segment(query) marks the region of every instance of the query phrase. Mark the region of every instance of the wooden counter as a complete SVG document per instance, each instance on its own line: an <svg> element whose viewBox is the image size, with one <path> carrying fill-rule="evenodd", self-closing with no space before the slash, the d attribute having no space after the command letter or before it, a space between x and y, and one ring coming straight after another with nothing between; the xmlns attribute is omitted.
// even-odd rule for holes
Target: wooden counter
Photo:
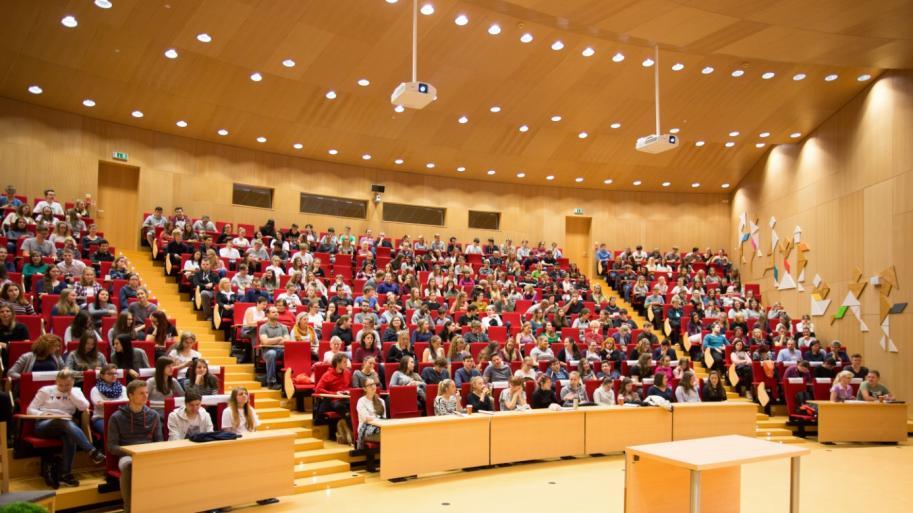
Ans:
<svg viewBox="0 0 913 513"><path fill-rule="evenodd" d="M687 403L672 403L672 440L682 440L727 435L741 435L751 437L756 437L757 406L750 402L730 402Z"/></svg>
<svg viewBox="0 0 913 513"><path fill-rule="evenodd" d="M598 454L623 451L627 446L672 441L673 414L662 408L611 406L585 407L585 453L590 454Z"/></svg>
<svg viewBox="0 0 913 513"><path fill-rule="evenodd" d="M898 403L857 402L855 401L839 403L827 401L808 401L818 406L818 442L901 442L907 440L907 404Z"/></svg>
<svg viewBox="0 0 913 513"><path fill-rule="evenodd" d="M186 512L210 510L221 507L249 503L261 499L294 494L294 441L296 434L291 430L271 430L245 434L241 439L203 443L195 443L188 440L173 441L127 446L123 449L133 457L132 496L132 513L156 512Z"/></svg>
<svg viewBox="0 0 913 513"><path fill-rule="evenodd" d="M575 410L550 411L546 409L519 411L499 412L491 417L490 439L491 451L490 464L496 464L585 454L585 416L587 408Z"/></svg>

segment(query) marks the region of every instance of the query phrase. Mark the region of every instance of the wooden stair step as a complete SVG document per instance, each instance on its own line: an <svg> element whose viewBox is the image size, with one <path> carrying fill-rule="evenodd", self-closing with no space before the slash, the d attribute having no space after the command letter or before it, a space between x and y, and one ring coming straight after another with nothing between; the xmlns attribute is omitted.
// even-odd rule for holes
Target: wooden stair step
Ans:
<svg viewBox="0 0 913 513"><path fill-rule="evenodd" d="M98 470L82 471L74 468L74 476L80 481L80 485L76 487L61 486L56 494L55 507L58 511L66 509L79 508L105 502L116 501L121 497L119 491L109 492L102 494L98 493L98 485L105 483L104 471L100 468ZM10 481L10 492L41 490L51 490L46 485L41 477L14 479Z"/></svg>
<svg viewBox="0 0 913 513"><path fill-rule="evenodd" d="M350 463L339 460L327 460L309 463L300 463L295 465L294 469L295 479L330 474L346 472L350 470Z"/></svg>
<svg viewBox="0 0 913 513"><path fill-rule="evenodd" d="M756 435L759 437L763 437L765 438L769 436L773 437L776 436L791 436L793 433L793 431L784 427L780 428L756 428Z"/></svg>
<svg viewBox="0 0 913 513"><path fill-rule="evenodd" d="M295 463L308 463L320 461L324 461L336 459L351 462L349 454L353 448L346 446L342 446L338 444L331 444L335 446L328 447L329 443L325 442L324 448L306 451L295 452Z"/></svg>
<svg viewBox="0 0 913 513"><path fill-rule="evenodd" d="M761 420L766 420L770 418L767 414L761 413L757 413L756 415L756 419L760 421Z"/></svg>
<svg viewBox="0 0 913 513"><path fill-rule="evenodd" d="M234 387L244 387L251 391L255 390L259 390L263 388L261 383L257 381L251 380L252 376L248 376L248 380L232 380L226 379L225 384L226 391Z"/></svg>
<svg viewBox="0 0 913 513"><path fill-rule="evenodd" d="M198 342L198 350L202 352L206 351L221 352L225 352L226 355L231 348L231 342L208 341L206 342Z"/></svg>
<svg viewBox="0 0 913 513"><path fill-rule="evenodd" d="M256 409L259 415L261 408L282 408L281 403L280 400L272 398L259 398L259 397L255 399ZM290 410L283 408L287 411Z"/></svg>
<svg viewBox="0 0 913 513"><path fill-rule="evenodd" d="M258 403L256 410L258 417L262 420L269 419L288 418L290 415L290 411L287 409L279 407L262 407Z"/></svg>
<svg viewBox="0 0 913 513"><path fill-rule="evenodd" d="M296 435L296 439L305 438L310 438L312 434L311 430L306 428L298 427L293 428L289 428L288 431L292 432Z"/></svg>
<svg viewBox="0 0 913 513"><path fill-rule="evenodd" d="M316 438L310 437L305 438L298 438L294 440L296 454L299 452L306 451L315 450L324 448L324 440Z"/></svg>
<svg viewBox="0 0 913 513"><path fill-rule="evenodd" d="M247 372L252 374L254 371L254 365L249 363L245 364L232 363L224 366L226 372Z"/></svg>
<svg viewBox="0 0 913 513"><path fill-rule="evenodd" d="M293 416L288 416L290 417L271 419L265 419L261 421L260 429L280 429L298 427L304 427L306 420L304 419L299 419Z"/></svg>
<svg viewBox="0 0 913 513"><path fill-rule="evenodd" d="M335 473L295 479L295 493L304 493L341 487L364 483L365 479L363 475L358 474L349 471L345 472Z"/></svg>
<svg viewBox="0 0 913 513"><path fill-rule="evenodd" d="M769 428L785 428L787 421L786 419L769 419L765 420L760 420L756 423L759 430Z"/></svg>
<svg viewBox="0 0 913 513"><path fill-rule="evenodd" d="M237 364L237 359L233 357L227 356L216 356L214 357L208 357L207 360L211 365L220 365L218 366L226 365Z"/></svg>
<svg viewBox="0 0 913 513"><path fill-rule="evenodd" d="M807 440L794 436L772 436L768 439L766 436L762 437L757 438L772 442L776 442L790 444L801 443Z"/></svg>
<svg viewBox="0 0 913 513"><path fill-rule="evenodd" d="M264 398L272 398L277 400L281 399L281 391L275 390L265 389L261 387L252 392L257 399ZM230 389L226 383L226 390L230 390Z"/></svg>

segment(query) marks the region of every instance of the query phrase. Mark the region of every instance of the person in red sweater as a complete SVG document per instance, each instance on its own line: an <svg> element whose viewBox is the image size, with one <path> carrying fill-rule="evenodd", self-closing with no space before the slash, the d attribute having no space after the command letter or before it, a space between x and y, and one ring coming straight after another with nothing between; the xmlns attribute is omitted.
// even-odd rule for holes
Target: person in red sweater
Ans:
<svg viewBox="0 0 913 513"><path fill-rule="evenodd" d="M336 353L331 362L331 368L323 373L315 388L314 394L337 394L348 395L351 384L351 374L348 368L348 356L343 353ZM322 398L317 408L318 415L324 415L329 412L335 412L341 417L346 418L349 414L349 399L335 398Z"/></svg>

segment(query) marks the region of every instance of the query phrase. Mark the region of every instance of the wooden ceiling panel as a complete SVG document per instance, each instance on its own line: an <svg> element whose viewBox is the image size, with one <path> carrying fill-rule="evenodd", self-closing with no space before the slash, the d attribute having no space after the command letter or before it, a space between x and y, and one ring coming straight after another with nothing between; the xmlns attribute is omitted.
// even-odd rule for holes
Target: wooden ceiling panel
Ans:
<svg viewBox="0 0 913 513"><path fill-rule="evenodd" d="M835 8L814 20L806 20L810 8L799 0L729 2L721 0L561 0L433 0L436 14L419 18L419 78L436 85L440 99L421 111L395 112L389 98L394 87L411 77L411 2L388 4L380 0L185 0L181 2L118 0L106 11L89 2L50 0L43 2L8 2L0 6L0 69L0 95L125 124L264 151L416 173L467 177L501 182L635 190L688 191L693 180L716 191L722 182L735 183L768 148L755 148L760 131L770 131L766 144L791 144L790 132L807 133L867 85L854 79L861 73L879 73L871 64L908 60L911 40L899 37L897 18L906 14L910 1L864 2L865 10L845 0L835 0ZM681 148L655 156L634 151L636 138L654 132L654 70L640 66L643 58L653 56L653 40L661 46L662 128L680 128ZM60 18L70 12L79 18L77 29L62 28ZM454 25L455 15L468 14L469 25ZM25 90L39 83L45 92L36 97ZM202 31L214 37L208 45L195 40ZM498 37L486 33L492 22L502 26ZM164 50L176 47L179 59L165 59ZM789 78L800 70L809 76L800 83ZM535 36L529 45L518 40L525 31ZM81 106L86 97L98 102L92 110ZM776 72L774 80L760 80L761 72ZM565 43L561 52L550 49L556 39ZM841 75L836 82L822 80L829 72ZM580 55L588 45L597 52L589 58ZM745 69L745 77L730 77L735 68ZM263 75L261 83L249 80L255 70ZM135 108L145 112L140 120L129 116ZM700 74L704 65L716 68L712 75ZM611 61L617 51L626 55L621 63ZM677 73L669 68L677 61L686 67ZM295 68L281 65L287 57L296 61ZM370 79L370 87L357 86L359 78ZM324 97L330 89L338 94L334 101ZM174 125L178 119L189 122L185 129ZM645 182L637 189L630 183L637 178ZM730 139L731 129L743 134ZM733 138L734 148L722 146Z"/></svg>

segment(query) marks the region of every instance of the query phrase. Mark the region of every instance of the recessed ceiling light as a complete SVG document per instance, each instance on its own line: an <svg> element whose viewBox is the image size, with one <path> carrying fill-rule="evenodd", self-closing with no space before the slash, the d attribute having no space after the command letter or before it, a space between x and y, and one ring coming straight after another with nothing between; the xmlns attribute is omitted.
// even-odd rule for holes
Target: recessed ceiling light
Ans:
<svg viewBox="0 0 913 513"><path fill-rule="evenodd" d="M86 107L92 108L97 104L94 100L87 98L82 101L82 104Z"/></svg>
<svg viewBox="0 0 913 513"><path fill-rule="evenodd" d="M555 178L555 176L553 175L548 175L544 178L549 181L553 181Z"/></svg>
<svg viewBox="0 0 913 513"><path fill-rule="evenodd" d="M262 144L267 142L267 138L262 136L260 136L256 138L256 140L257 142Z"/></svg>
<svg viewBox="0 0 913 513"><path fill-rule="evenodd" d="M737 78L743 76L745 72L741 69L736 69L731 72L731 76Z"/></svg>
<svg viewBox="0 0 913 513"><path fill-rule="evenodd" d="M762 79L767 80L774 78L776 74L773 72L770 71L763 73L761 76Z"/></svg>
<svg viewBox="0 0 913 513"><path fill-rule="evenodd" d="M454 23L459 26L464 26L468 24L469 22L469 17L464 14L460 14L454 19Z"/></svg>
<svg viewBox="0 0 913 513"><path fill-rule="evenodd" d="M104 9L110 9L112 6L112 2L109 0L95 0L94 3L97 7Z"/></svg>
<svg viewBox="0 0 913 513"><path fill-rule="evenodd" d="M294 145L293 143L293 148L297 150L301 150L303 148L303 144L299 143L295 143Z"/></svg>
<svg viewBox="0 0 913 513"><path fill-rule="evenodd" d="M169 49L168 49L164 52L164 56L169 59L175 59L178 57L178 53L176 49L172 48Z"/></svg>
<svg viewBox="0 0 913 513"><path fill-rule="evenodd" d="M613 183L613 180L611 179L605 179L603 182L604 184L609 185Z"/></svg>
<svg viewBox="0 0 913 513"><path fill-rule="evenodd" d="M496 23L491 25L488 29L488 33L491 35L497 35L501 33L501 27Z"/></svg>
<svg viewBox="0 0 913 513"><path fill-rule="evenodd" d="M362 78L357 81L357 83L359 86L366 87L369 85L370 85L370 81L368 79Z"/></svg>
<svg viewBox="0 0 913 513"><path fill-rule="evenodd" d="M797 139L795 138L800 138L802 134L800 133L802 132L794 132L790 134L790 138Z"/></svg>
<svg viewBox="0 0 913 513"><path fill-rule="evenodd" d="M740 134L740 132L738 131L732 131L727 134L731 137L738 137Z"/></svg>
<svg viewBox="0 0 913 513"><path fill-rule="evenodd" d="M520 172L516 174L517 179L518 178L523 178L527 175L523 172Z"/></svg>
<svg viewBox="0 0 913 513"><path fill-rule="evenodd" d="M695 182L691 184L692 189L693 188L697 188L700 187L701 184L699 182Z"/></svg>
<svg viewBox="0 0 913 513"><path fill-rule="evenodd" d="M578 133L578 138L582 139L586 139L588 137L588 133L584 131L582 131Z"/></svg>
<svg viewBox="0 0 913 513"><path fill-rule="evenodd" d="M575 177L575 182L580 183L581 183L585 180L584 179L583 177L577 177L576 179Z"/></svg>
<svg viewBox="0 0 913 513"><path fill-rule="evenodd" d="M401 113L405 111L405 107L402 105L397 105L394 107L394 111L398 113Z"/></svg>
<svg viewBox="0 0 913 513"><path fill-rule="evenodd" d="M796 81L800 81L805 79L806 78L806 74L804 73L798 73L793 76L793 80Z"/></svg>
<svg viewBox="0 0 913 513"><path fill-rule="evenodd" d="M328 154L332 155L336 155L339 153L337 149L329 149L328 152Z"/></svg>
<svg viewBox="0 0 913 513"><path fill-rule="evenodd" d="M679 133L680 129L678 128L672 128L668 131L672 134L676 134Z"/></svg>
<svg viewBox="0 0 913 513"><path fill-rule="evenodd" d="M729 183L723 183L720 188L727 189L731 186L730 185Z"/></svg>
<svg viewBox="0 0 913 513"><path fill-rule="evenodd" d="M525 34L521 35L520 40L523 43L528 43L532 42L534 38L533 37L530 33L523 33Z"/></svg>
<svg viewBox="0 0 913 513"><path fill-rule="evenodd" d="M564 44L562 41L558 40L551 45L552 50L556 51L560 51L564 48Z"/></svg>
<svg viewBox="0 0 913 513"><path fill-rule="evenodd" d="M456 171L461 173L465 172L466 168L464 166L460 166L456 168Z"/></svg>
<svg viewBox="0 0 913 513"><path fill-rule="evenodd" d="M723 145L727 148L730 148L736 145L734 141L728 141Z"/></svg>
<svg viewBox="0 0 913 513"><path fill-rule="evenodd" d="M663 181L661 185L664 187L669 187L671 184L671 182L667 181L664 182Z"/></svg>
<svg viewBox="0 0 913 513"><path fill-rule="evenodd" d="M497 172L493 169L491 169L487 171L488 176L489 175L493 175Z"/></svg>
<svg viewBox="0 0 913 513"><path fill-rule="evenodd" d="M862 74L857 77L857 81L863 82L871 79L871 75L866 73L867 74Z"/></svg>
<svg viewBox="0 0 913 513"><path fill-rule="evenodd" d="M760 142L755 144L756 148L760 148L759 149L764 147L767 145L764 143Z"/></svg>
<svg viewBox="0 0 913 513"><path fill-rule="evenodd" d="M463 124L465 124L469 122L468 117L464 115L459 118L458 119L458 123Z"/></svg>
<svg viewBox="0 0 913 513"><path fill-rule="evenodd" d="M424 15L429 16L427 15L432 15L435 11L434 7L431 3L426 3L420 8L420 12Z"/></svg>
<svg viewBox="0 0 913 513"><path fill-rule="evenodd" d="M176 122L176 126L177 126L181 128L185 128L189 125L188 124L187 122L183 120L180 120Z"/></svg>
<svg viewBox="0 0 913 513"><path fill-rule="evenodd" d="M431 162L430 162L426 164L426 168L431 169L435 168L435 163Z"/></svg>
<svg viewBox="0 0 913 513"><path fill-rule="evenodd" d="M71 15L66 15L61 20L61 24L68 28L74 28L78 26L78 22L75 17Z"/></svg>
<svg viewBox="0 0 913 513"><path fill-rule="evenodd" d="M493 106L489 108L490 112L495 113L497 113L501 111L501 107L496 105Z"/></svg>
<svg viewBox="0 0 913 513"><path fill-rule="evenodd" d="M227 136L229 133L229 131L225 129L219 129L217 132L218 135L223 136Z"/></svg>
<svg viewBox="0 0 913 513"><path fill-rule="evenodd" d="M363 154L362 157L363 160L369 160L373 157L369 154Z"/></svg>
<svg viewBox="0 0 913 513"><path fill-rule="evenodd" d="M826 76L824 80L828 82L831 82L836 80L840 77L836 74L830 74Z"/></svg>
<svg viewBox="0 0 913 513"><path fill-rule="evenodd" d="M325 95L326 98L331 100L336 99L337 95L336 91L330 90Z"/></svg>
<svg viewBox="0 0 913 513"><path fill-rule="evenodd" d="M549 119L554 122L560 122L562 119L563 118L559 115L554 115Z"/></svg>
<svg viewBox="0 0 913 513"><path fill-rule="evenodd" d="M642 60L642 66L645 67L650 67L654 65L654 61L650 58L646 58L643 62Z"/></svg>
<svg viewBox="0 0 913 513"><path fill-rule="evenodd" d="M770 133L768 132L761 132L759 135L760 138L766 138L770 136Z"/></svg>
<svg viewBox="0 0 913 513"><path fill-rule="evenodd" d="M622 126L621 123L617 122L615 122L610 125L610 128L615 129L617 129L621 127Z"/></svg>
<svg viewBox="0 0 913 513"><path fill-rule="evenodd" d="M404 159L400 158L394 160L394 164L398 165L402 165L404 163Z"/></svg>
<svg viewBox="0 0 913 513"><path fill-rule="evenodd" d="M711 66L705 66L701 71L702 74L707 75L708 75L714 72L714 68Z"/></svg>
<svg viewBox="0 0 913 513"><path fill-rule="evenodd" d="M587 47L580 53L585 57L589 57L593 56L596 52L594 51L596 50L591 47Z"/></svg>
<svg viewBox="0 0 913 513"><path fill-rule="evenodd" d="M145 115L144 114L143 112L138 110L134 110L131 114L132 117L137 118L141 118Z"/></svg>
<svg viewBox="0 0 913 513"><path fill-rule="evenodd" d="M670 68L674 71L681 71L685 67L683 63L677 62L679 63L676 63Z"/></svg>
<svg viewBox="0 0 913 513"><path fill-rule="evenodd" d="M642 181L640 180L636 180L632 182L634 186L640 186L642 183Z"/></svg>
<svg viewBox="0 0 913 513"><path fill-rule="evenodd" d="M623 61L626 57L620 52L615 53L612 58L613 62L619 63Z"/></svg>
<svg viewBox="0 0 913 513"><path fill-rule="evenodd" d="M32 85L28 87L28 91L32 94L39 95L43 93L43 89L40 86L36 85Z"/></svg>
<svg viewBox="0 0 913 513"><path fill-rule="evenodd" d="M212 37L207 33L201 33L196 36L196 39L200 42L205 43L209 43L212 41Z"/></svg>
<svg viewBox="0 0 913 513"><path fill-rule="evenodd" d="M262 76L259 72L255 72L250 75L250 80L255 81L253 82L258 82L262 81L263 77Z"/></svg>
<svg viewBox="0 0 913 513"><path fill-rule="evenodd" d="M528 132L529 128L528 125L524 125L526 124L519 126L519 131L522 133Z"/></svg>
<svg viewBox="0 0 913 513"><path fill-rule="evenodd" d="M290 68L295 67L296 63L293 59L286 59L282 61L282 65L285 67Z"/></svg>
<svg viewBox="0 0 913 513"><path fill-rule="evenodd" d="M705 143L703 140L699 140L695 142L695 146L698 147L702 147L706 144Z"/></svg>

